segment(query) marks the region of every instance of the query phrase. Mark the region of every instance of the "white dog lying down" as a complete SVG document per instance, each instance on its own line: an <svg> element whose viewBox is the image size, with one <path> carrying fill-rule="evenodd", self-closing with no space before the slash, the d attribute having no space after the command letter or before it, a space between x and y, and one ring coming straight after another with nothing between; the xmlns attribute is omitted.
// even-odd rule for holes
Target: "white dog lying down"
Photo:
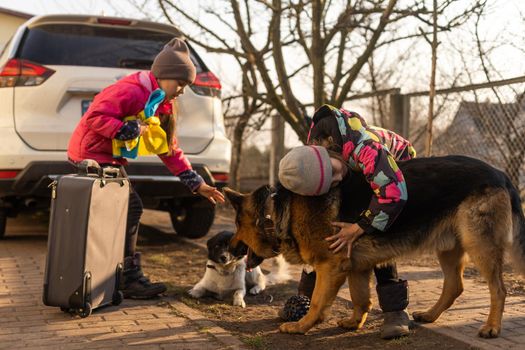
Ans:
<svg viewBox="0 0 525 350"><path fill-rule="evenodd" d="M229 231L222 231L207 241L208 253L208 259L204 276L188 293L195 298L200 298L208 292L214 293L220 299L233 292L233 305L244 307L246 306L244 299L248 287L249 293L255 295L265 290L267 283L267 278L262 272L259 266L251 270L247 270L247 247L239 244L235 251L228 246L234 233ZM277 261L279 275L287 275L286 266L281 266L285 263L282 259ZM273 278L271 280L282 281L283 277Z"/></svg>

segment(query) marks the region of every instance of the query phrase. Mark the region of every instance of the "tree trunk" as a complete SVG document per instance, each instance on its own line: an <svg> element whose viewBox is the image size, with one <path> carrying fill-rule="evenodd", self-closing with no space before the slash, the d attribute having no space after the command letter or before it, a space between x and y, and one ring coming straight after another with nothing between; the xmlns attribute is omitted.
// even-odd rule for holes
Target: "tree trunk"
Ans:
<svg viewBox="0 0 525 350"><path fill-rule="evenodd" d="M246 126L249 119L249 115L242 115L236 123L233 135L232 148L230 168L230 172L229 187L230 187L239 191L241 183L240 176L240 168L242 156L243 142L243 137Z"/></svg>
<svg viewBox="0 0 525 350"><path fill-rule="evenodd" d="M437 37L437 0L433 0L433 37L431 45L432 51L431 77L430 81L429 98L429 106L427 126L427 135L425 149L425 156L430 157L432 153L432 144L433 134L432 136L434 107L435 91L436 72L437 54L437 48L438 44Z"/></svg>
<svg viewBox="0 0 525 350"><path fill-rule="evenodd" d="M320 0L314 0L312 4L312 42L310 52L313 74L313 84L314 104L314 108L318 108L325 102L324 83L325 68L324 59L325 54L324 49L324 41L321 36L321 26L322 14L324 6L324 1Z"/></svg>
<svg viewBox="0 0 525 350"><path fill-rule="evenodd" d="M269 181L271 186L275 186L278 181L278 166L281 159L284 155L284 132L285 124L283 119L278 115L272 115L272 126L271 147L270 152Z"/></svg>

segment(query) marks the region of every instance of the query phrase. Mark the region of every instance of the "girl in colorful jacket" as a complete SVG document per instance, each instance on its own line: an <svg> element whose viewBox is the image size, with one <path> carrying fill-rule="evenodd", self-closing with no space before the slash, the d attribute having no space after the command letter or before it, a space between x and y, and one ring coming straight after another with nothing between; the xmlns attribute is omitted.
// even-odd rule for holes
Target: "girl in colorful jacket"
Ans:
<svg viewBox="0 0 525 350"><path fill-rule="evenodd" d="M306 195L319 195L325 193L332 187L340 183L350 170L363 173L374 194L367 210L363 212L356 223L333 223L341 230L336 234L327 238L331 243L330 248L337 252L345 248L350 256L352 244L360 235L376 230L385 231L389 228L401 212L407 199L407 191L404 178L395 161L414 159L416 153L410 142L391 131L367 125L364 119L356 113L328 105L324 105L315 112L307 143L324 146L340 156L330 157L327 171L323 185L315 184L315 171L308 166L309 179L313 181L311 186L299 169L304 168L309 156L314 160L321 155L316 147L302 147L287 154L280 163L279 178L283 186L294 192ZM379 302L384 314L384 323L381 334L386 339L407 335L409 319L405 310L408 304L408 292L407 281L399 280L395 263L379 266L375 269ZM315 272L309 272L308 267L303 270L299 287L299 293L310 297L315 283Z"/></svg>
<svg viewBox="0 0 525 350"><path fill-rule="evenodd" d="M103 166L118 166L122 168L127 164L126 158L115 156L114 141L134 141L147 130L148 126L139 119L129 120L128 116L137 116L143 110L152 92L160 88L166 96L157 109L155 115L159 115L167 135L168 152L158 155L168 169L193 191L207 198L213 203L224 202L224 197L217 189L206 184L203 180L192 168L190 163L181 149L177 146L171 102L184 92L184 88L193 82L196 76L196 69L191 61L188 48L183 40L174 37L155 58L150 71L137 72L126 77L107 87L96 96L74 131L68 146L68 157L72 162L77 163L85 159L93 159ZM121 288L126 298L150 298L164 292L166 288L163 283L152 283L142 273L139 253L135 252L140 218L143 210L142 201L136 192L131 188L126 233L124 271Z"/></svg>

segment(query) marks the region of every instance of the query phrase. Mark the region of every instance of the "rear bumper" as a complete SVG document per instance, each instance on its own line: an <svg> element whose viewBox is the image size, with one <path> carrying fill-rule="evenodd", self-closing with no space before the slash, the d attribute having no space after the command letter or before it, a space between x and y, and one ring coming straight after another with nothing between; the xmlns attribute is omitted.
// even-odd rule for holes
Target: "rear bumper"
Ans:
<svg viewBox="0 0 525 350"><path fill-rule="evenodd" d="M52 180L58 176L77 172L76 168L66 161L32 161L13 179L0 179L0 197L50 197L50 191L48 187ZM189 188L184 185L177 176L173 176L163 163L146 163L134 162L126 166L126 171L133 186L141 197L167 198L182 197L189 197L194 195ZM208 184L219 186L224 185L219 183L215 183L208 168L204 165L195 163L191 165L203 178Z"/></svg>

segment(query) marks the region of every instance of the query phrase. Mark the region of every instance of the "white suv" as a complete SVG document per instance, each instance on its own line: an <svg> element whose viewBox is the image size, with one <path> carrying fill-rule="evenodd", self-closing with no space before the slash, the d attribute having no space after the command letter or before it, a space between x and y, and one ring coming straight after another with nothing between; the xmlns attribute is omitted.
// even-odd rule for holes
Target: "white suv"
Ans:
<svg viewBox="0 0 525 350"><path fill-rule="evenodd" d="M49 190L50 176L76 172L67 161L66 151L70 135L96 93L122 77L139 70L148 70L154 57L171 38L182 35L174 26L132 19L70 15L48 15L32 18L20 27L0 55L0 237L4 235L6 219L29 207L45 208L49 206ZM220 97L221 84L190 46L193 61L197 68L197 80L179 99L178 140L195 169L209 184L224 185L228 178L231 145L225 134ZM170 212L174 228L178 234L190 237L199 237L206 234L214 219L214 208L202 197L193 195L164 165L157 156L131 160L127 171L146 208L165 210Z"/></svg>

